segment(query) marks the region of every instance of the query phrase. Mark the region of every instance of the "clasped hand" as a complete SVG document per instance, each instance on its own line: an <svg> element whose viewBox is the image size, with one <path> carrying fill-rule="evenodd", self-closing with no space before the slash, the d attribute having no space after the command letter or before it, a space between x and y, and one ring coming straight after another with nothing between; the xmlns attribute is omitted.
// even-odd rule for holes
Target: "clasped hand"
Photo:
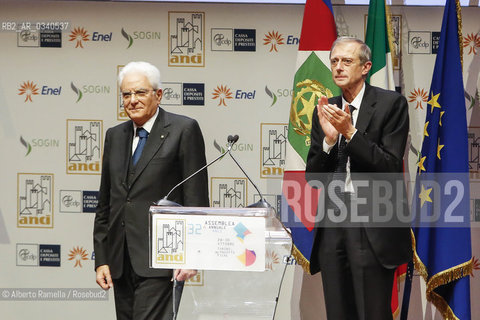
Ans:
<svg viewBox="0 0 480 320"><path fill-rule="evenodd" d="M342 134L348 140L351 138L355 131L355 128L352 123L350 111L346 103L343 110L338 108L336 104L328 104L328 100L326 96L322 96L317 106L317 113L320 124L325 135L326 142L330 145L334 145L338 139L339 134Z"/></svg>

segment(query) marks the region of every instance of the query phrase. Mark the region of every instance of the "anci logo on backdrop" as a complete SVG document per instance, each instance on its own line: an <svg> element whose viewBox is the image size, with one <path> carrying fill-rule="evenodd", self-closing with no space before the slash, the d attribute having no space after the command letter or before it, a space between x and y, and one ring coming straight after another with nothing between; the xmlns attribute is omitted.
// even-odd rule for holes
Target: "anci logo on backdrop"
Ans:
<svg viewBox="0 0 480 320"><path fill-rule="evenodd" d="M127 32L122 26L121 32L122 36L128 41L128 44L126 48L128 49L138 40L160 40L161 38L161 33L157 31L150 31L140 30L142 31L136 30L131 32Z"/></svg>
<svg viewBox="0 0 480 320"><path fill-rule="evenodd" d="M261 133L260 140L260 178L282 178L285 164L286 154L286 146L288 131L288 124L276 123L261 123L260 129Z"/></svg>
<svg viewBox="0 0 480 320"><path fill-rule="evenodd" d="M53 216L54 212L53 207L53 197L54 175L49 173L17 173L17 227L22 228L53 228Z"/></svg>
<svg viewBox="0 0 480 320"><path fill-rule="evenodd" d="M248 186L247 178L233 177L212 177L210 187L211 185L210 195L211 203L211 207L217 207L240 208L246 207L247 199L248 195L247 184Z"/></svg>
<svg viewBox="0 0 480 320"><path fill-rule="evenodd" d="M95 31L90 34L84 27L74 27L72 31L70 32L68 41L75 43L75 48L84 48L84 44L90 41L93 42L112 42L112 32L100 33L102 32Z"/></svg>
<svg viewBox="0 0 480 320"><path fill-rule="evenodd" d="M168 12L169 21L168 50L168 65L171 67L205 67L205 12Z"/></svg>
<svg viewBox="0 0 480 320"><path fill-rule="evenodd" d="M77 120L67 119L67 139L66 162L67 174L100 174L101 167L100 164L102 152L102 144L103 120Z"/></svg>
<svg viewBox="0 0 480 320"><path fill-rule="evenodd" d="M251 100L255 99L256 90L251 91L247 91L239 89L232 91L228 86L224 85L218 85L213 91L212 95L212 99L217 100L218 102L218 106L227 106L227 101L231 99L240 100Z"/></svg>
<svg viewBox="0 0 480 320"><path fill-rule="evenodd" d="M53 244L43 244L21 243L16 243L16 266L30 266L53 267L60 267L61 263L61 245Z"/></svg>
<svg viewBox="0 0 480 320"><path fill-rule="evenodd" d="M54 87L49 86L45 85L41 86L37 86L37 84L32 81L24 81L20 86L17 94L25 98L24 102L33 102L33 97L38 95L45 96L57 96L61 95L62 90L62 86Z"/></svg>
<svg viewBox="0 0 480 320"><path fill-rule="evenodd" d="M110 86L106 85L94 84L86 84L79 86L75 85L72 80L71 85L72 86L70 86L72 90L76 95L77 99L76 100L77 104L85 95L93 95L110 94Z"/></svg>
<svg viewBox="0 0 480 320"><path fill-rule="evenodd" d="M194 276L186 280L184 285L187 286L204 286L205 282L205 278L204 271L202 270L198 270L197 274Z"/></svg>
<svg viewBox="0 0 480 320"><path fill-rule="evenodd" d="M211 28L211 51L245 51L256 52L256 29L243 29L221 28Z"/></svg>
<svg viewBox="0 0 480 320"><path fill-rule="evenodd" d="M162 82L163 89L163 93L161 103L161 105L182 106L205 106L205 83L188 83L166 82Z"/></svg>
<svg viewBox="0 0 480 320"><path fill-rule="evenodd" d="M265 33L263 41L264 41L264 45L269 49L269 52L273 52L273 51L277 52L279 51L279 47L283 45L298 45L299 43L299 38L292 35L287 35L285 40L284 35L275 30Z"/></svg>

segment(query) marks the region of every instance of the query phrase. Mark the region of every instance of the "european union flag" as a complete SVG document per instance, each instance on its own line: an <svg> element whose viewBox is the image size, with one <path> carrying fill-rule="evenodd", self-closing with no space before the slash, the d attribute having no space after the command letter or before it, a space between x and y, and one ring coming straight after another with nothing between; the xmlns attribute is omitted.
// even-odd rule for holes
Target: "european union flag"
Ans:
<svg viewBox="0 0 480 320"><path fill-rule="evenodd" d="M469 197L468 137L461 58L461 46L460 5L458 0L447 0L445 6L439 46L429 96L426 119L424 127L424 140L419 158L415 197L412 202L412 212L419 216L432 218L441 224L429 227L422 225L415 229L414 258L415 267L426 281L427 299L435 305L445 319L471 319L470 302L470 275L472 271L471 238L470 228ZM456 225L449 222L461 222Z"/></svg>

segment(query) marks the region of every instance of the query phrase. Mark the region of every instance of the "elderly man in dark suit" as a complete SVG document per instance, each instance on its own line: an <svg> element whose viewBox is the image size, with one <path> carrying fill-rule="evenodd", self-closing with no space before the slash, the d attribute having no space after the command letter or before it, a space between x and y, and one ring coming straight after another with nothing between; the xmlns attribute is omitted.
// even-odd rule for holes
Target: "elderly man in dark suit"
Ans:
<svg viewBox="0 0 480 320"><path fill-rule="evenodd" d="M172 270L149 269L149 234L148 230L149 208L153 202L165 196L174 186L206 163L203 137L197 121L187 117L167 112L159 107L162 96L160 73L156 67L146 62L131 62L122 69L118 79L125 111L131 120L109 129L106 133L103 158L99 203L96 213L94 225L94 240L96 281L104 289L114 288L117 319L172 319ZM185 206L208 206L208 181L206 169L177 188L169 199ZM196 270L175 270L174 277L181 282L196 274Z"/></svg>
<svg viewBox="0 0 480 320"><path fill-rule="evenodd" d="M355 178L359 175L381 173L386 176L402 172L402 162L409 126L408 107L405 97L395 92L385 90L368 85L365 81L372 64L370 50L364 42L355 38L341 37L334 42L330 54L330 61L333 80L342 91L342 95L328 99L324 97L320 100L312 116L311 146L307 161L307 179L311 181L315 178L314 173L320 173L330 181L339 178L344 187L337 197L347 204L348 212L353 207L351 200L359 189L354 187ZM410 229L394 226L371 227L373 225L349 225L343 226L332 224L325 228L327 218L318 225L311 257L311 274L321 271L328 319L335 320L381 320L392 319L390 304L394 273L397 266L410 261L412 254ZM327 202L327 211L338 213L339 207L330 198ZM405 199L401 199L400 211L408 210ZM406 212L395 212L402 215Z"/></svg>

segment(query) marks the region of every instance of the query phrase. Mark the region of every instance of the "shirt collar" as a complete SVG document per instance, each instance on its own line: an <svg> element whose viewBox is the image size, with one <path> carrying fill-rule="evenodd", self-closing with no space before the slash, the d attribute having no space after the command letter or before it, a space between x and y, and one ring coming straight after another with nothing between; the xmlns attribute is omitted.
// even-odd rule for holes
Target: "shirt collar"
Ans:
<svg viewBox="0 0 480 320"><path fill-rule="evenodd" d="M145 129L148 133L150 133L152 129L159 112L159 110L157 107L156 113L146 122L141 127ZM133 121L134 131L134 136L136 135L136 131L139 126L137 126Z"/></svg>
<svg viewBox="0 0 480 320"><path fill-rule="evenodd" d="M342 105L349 104L355 107L356 110L359 110L362 102L365 91L366 86L364 82L362 88L360 91L351 103L349 103L345 100L343 96L342 97Z"/></svg>

